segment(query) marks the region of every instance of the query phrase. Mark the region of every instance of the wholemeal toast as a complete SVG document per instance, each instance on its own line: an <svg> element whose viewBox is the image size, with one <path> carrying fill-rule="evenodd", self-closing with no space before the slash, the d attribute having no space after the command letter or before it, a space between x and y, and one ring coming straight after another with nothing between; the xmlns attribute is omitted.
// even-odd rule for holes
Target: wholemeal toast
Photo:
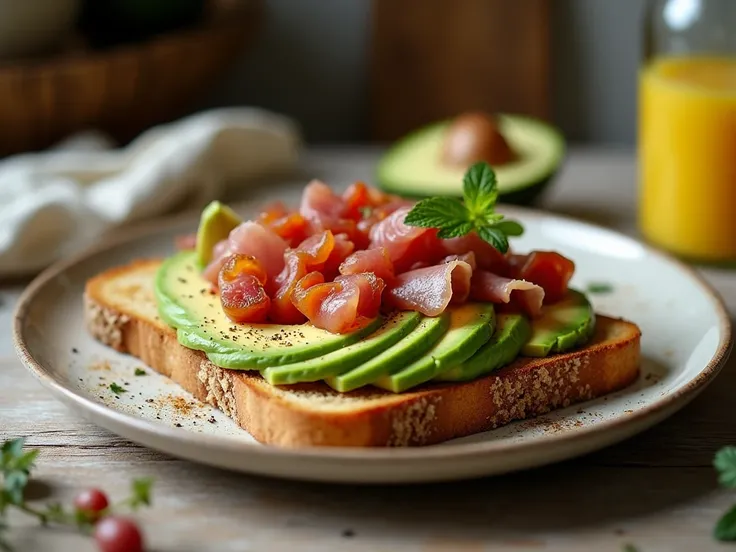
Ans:
<svg viewBox="0 0 736 552"><path fill-rule="evenodd" d="M340 394L322 382L274 387L258 373L217 368L202 352L181 346L174 330L160 319L154 292L154 279L161 260L140 260L124 266L113 268L89 280L84 293L86 324L89 332L99 341L121 352L135 356L155 370L170 378L198 399L219 408L260 442L285 447L322 446L355 446L360 447L429 445L495 428L515 420L529 418L618 390L630 384L638 377L640 358L640 331L634 323L602 316L596 318L595 331L584 348L542 358L521 357L496 372L467 382L425 384L405 393L393 393L370 387Z"/></svg>

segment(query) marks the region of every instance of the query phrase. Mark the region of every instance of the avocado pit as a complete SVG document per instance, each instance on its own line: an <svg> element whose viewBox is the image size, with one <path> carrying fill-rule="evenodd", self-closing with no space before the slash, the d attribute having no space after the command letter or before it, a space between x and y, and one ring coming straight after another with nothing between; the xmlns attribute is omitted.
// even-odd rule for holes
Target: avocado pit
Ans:
<svg viewBox="0 0 736 552"><path fill-rule="evenodd" d="M496 118L488 114L480 112L471 112L460 115L452 120L445 132L441 152L441 160L444 165L451 166L466 167L477 162L484 161L493 166L503 165L515 161L516 155L506 139L500 131Z"/></svg>

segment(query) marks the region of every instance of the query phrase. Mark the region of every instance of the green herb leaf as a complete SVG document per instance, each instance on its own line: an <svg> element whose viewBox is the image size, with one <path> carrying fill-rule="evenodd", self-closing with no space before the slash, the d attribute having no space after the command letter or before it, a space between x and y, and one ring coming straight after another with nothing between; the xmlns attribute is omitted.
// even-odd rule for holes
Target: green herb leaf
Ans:
<svg viewBox="0 0 736 552"><path fill-rule="evenodd" d="M464 205L457 199L448 197L433 197L421 201L416 204L405 217L404 223L410 226L416 226L430 228L443 228L449 225L457 225L457 224L470 221L468 212Z"/></svg>
<svg viewBox="0 0 736 552"><path fill-rule="evenodd" d="M500 230L492 226L484 226L476 229L479 237L490 244L495 248L502 253L507 253L509 245L506 235Z"/></svg>
<svg viewBox="0 0 736 552"><path fill-rule="evenodd" d="M147 374L148 373L144 370L140 368L136 368L134 372L134 375L137 376L146 376Z"/></svg>
<svg viewBox="0 0 736 552"><path fill-rule="evenodd" d="M124 388L117 384L117 383L114 382L110 384L109 388L113 393L118 394L124 393L128 390Z"/></svg>
<svg viewBox="0 0 736 552"><path fill-rule="evenodd" d="M7 500L14 505L21 505L24 501L24 491L28 481L28 473L22 470L14 470L4 473L4 492L5 490Z"/></svg>
<svg viewBox="0 0 736 552"><path fill-rule="evenodd" d="M594 294L602 294L609 293L613 291L613 285L603 282L592 282L588 284L587 289L588 292Z"/></svg>
<svg viewBox="0 0 736 552"><path fill-rule="evenodd" d="M498 193L495 173L487 163L483 162L478 162L470 167L466 173L463 180L463 191L465 206L469 212L475 215L479 215L494 207L498 197Z"/></svg>
<svg viewBox="0 0 736 552"><path fill-rule="evenodd" d="M507 236L520 236L523 234L524 230L521 224L515 221L511 220L504 220L496 223L495 228L501 231Z"/></svg>
<svg viewBox="0 0 736 552"><path fill-rule="evenodd" d="M359 211L363 219L367 219L371 216L373 212L373 208L370 206L363 206L359 208Z"/></svg>
<svg viewBox="0 0 736 552"><path fill-rule="evenodd" d="M714 536L717 540L724 541L736 541L736 506L732 506L720 519L717 523L714 529Z"/></svg>
<svg viewBox="0 0 736 552"><path fill-rule="evenodd" d="M716 454L713 462L714 466L719 473L719 482L723 487L736 488L736 447L732 446L728 446L720 449Z"/></svg>
<svg viewBox="0 0 736 552"><path fill-rule="evenodd" d="M14 458L20 455L24 446L25 440L24 438L18 438L4 442L2 447L3 465L5 465L6 459Z"/></svg>
<svg viewBox="0 0 736 552"><path fill-rule="evenodd" d="M131 509L136 509L142 506L149 506L151 503L151 490L153 483L153 479L149 478L144 478L140 479L137 479L132 482L131 490L132 494L130 502Z"/></svg>
<svg viewBox="0 0 736 552"><path fill-rule="evenodd" d="M407 214L403 222L407 225L438 229L438 238L444 239L460 237L474 231L485 241L503 253L508 252L508 236L520 236L523 232L523 227L518 222L504 219L502 214L493 211L498 197L498 193L495 174L488 164L481 162L470 167L464 176L463 183L464 203L452 197L433 197L418 202Z"/></svg>
<svg viewBox="0 0 736 552"><path fill-rule="evenodd" d="M47 521L52 522L63 523L67 519L67 515L61 503L54 502L47 505L45 513L46 519Z"/></svg>
<svg viewBox="0 0 736 552"><path fill-rule="evenodd" d="M461 237L467 234L473 230L473 224L470 222L459 222L455 224L449 224L445 226L440 229L437 235L440 239L448 239L452 238Z"/></svg>

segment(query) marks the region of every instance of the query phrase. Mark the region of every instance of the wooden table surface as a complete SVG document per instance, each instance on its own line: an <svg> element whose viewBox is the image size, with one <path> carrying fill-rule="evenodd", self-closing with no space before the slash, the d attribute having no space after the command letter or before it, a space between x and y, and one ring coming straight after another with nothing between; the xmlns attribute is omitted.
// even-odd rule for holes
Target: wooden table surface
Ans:
<svg viewBox="0 0 736 552"><path fill-rule="evenodd" d="M20 290L19 286L0 287L0 439L25 434L30 445L42 449L36 475L43 484L34 487L36 495L67 501L81 486L103 486L115 496L124 496L130 478L152 475L156 480L154 507L141 517L153 551L179 552L288 550L387 551L401 550L420 551L622 551L629 542L640 552L729 550L733 547L715 543L710 535L718 516L736 500L736 493L718 489L711 461L717 448L736 442L736 366L731 361L713 385L684 410L652 430L619 445L573 461L513 475L459 483L406 487L355 487L305 484L238 475L192 464L142 448L80 419L52 398L23 368L14 356L9 332L12 308ZM634 234L635 159L631 151L575 149L544 206L557 212L591 220ZM305 178L315 175L334 182L371 177L376 151L345 148L311 150L303 162ZM18 551L86 552L94 550L93 543L71 531L39 528L33 520L13 515L11 538ZM706 269L705 274L725 298L732 313L736 312L736 273Z"/></svg>

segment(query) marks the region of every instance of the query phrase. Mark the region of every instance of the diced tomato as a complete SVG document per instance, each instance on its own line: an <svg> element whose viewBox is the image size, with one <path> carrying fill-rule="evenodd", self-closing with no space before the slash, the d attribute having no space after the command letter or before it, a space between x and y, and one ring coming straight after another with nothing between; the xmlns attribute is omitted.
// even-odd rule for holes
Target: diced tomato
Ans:
<svg viewBox="0 0 736 552"><path fill-rule="evenodd" d="M528 255L522 264L519 258L513 262L520 267L515 277L532 282L542 287L545 291L544 304L558 302L566 295L569 281L573 275L575 268L573 261L556 252L546 251L534 251Z"/></svg>
<svg viewBox="0 0 736 552"><path fill-rule="evenodd" d="M363 218L363 209L373 207L368 189L365 183L359 181L352 184L343 194L344 208L343 216L358 221Z"/></svg>

